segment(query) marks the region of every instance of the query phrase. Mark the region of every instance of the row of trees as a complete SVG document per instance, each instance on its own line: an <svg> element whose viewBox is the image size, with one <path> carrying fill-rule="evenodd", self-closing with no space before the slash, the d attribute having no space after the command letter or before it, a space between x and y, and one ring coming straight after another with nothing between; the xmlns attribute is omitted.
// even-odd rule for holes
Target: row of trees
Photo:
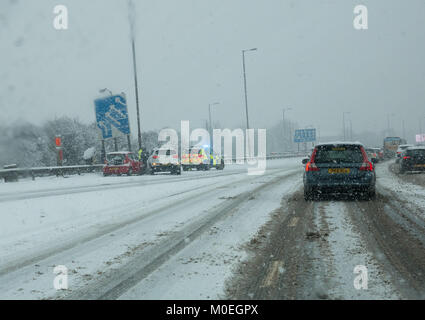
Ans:
<svg viewBox="0 0 425 320"><path fill-rule="evenodd" d="M89 148L93 147L98 151L94 161L100 164L101 143L95 123L90 124L86 124L74 118L63 117L48 121L39 126L29 123L17 123L4 127L0 127L0 166L2 167L7 164L16 164L20 167L36 167L55 166L57 162L57 157L55 145L55 136L60 134L62 138L64 165L76 165L85 164L83 157L84 152ZM154 131L149 131L142 134L142 140L145 147L149 150L158 145L158 132ZM118 150L127 150L128 146L126 138L118 138ZM114 150L114 144L113 140L109 140L105 143L107 152ZM138 146L137 139L131 138L132 150L137 150Z"/></svg>

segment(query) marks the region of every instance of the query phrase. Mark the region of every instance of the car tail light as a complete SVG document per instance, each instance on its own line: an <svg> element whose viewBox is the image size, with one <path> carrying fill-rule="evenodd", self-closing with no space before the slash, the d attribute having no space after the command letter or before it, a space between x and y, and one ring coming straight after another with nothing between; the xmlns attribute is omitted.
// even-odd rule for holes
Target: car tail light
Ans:
<svg viewBox="0 0 425 320"><path fill-rule="evenodd" d="M316 165L315 163L310 161L310 162L307 163L305 170L307 172L319 171L320 170Z"/></svg>
<svg viewBox="0 0 425 320"><path fill-rule="evenodd" d="M361 171L374 171L373 164L369 161L362 163L361 167L358 169Z"/></svg>
<svg viewBox="0 0 425 320"><path fill-rule="evenodd" d="M153 159L158 159L158 157L159 156L155 155L154 154Z"/></svg>
<svg viewBox="0 0 425 320"><path fill-rule="evenodd" d="M316 148L315 148L312 153L310 160L306 165L305 171L307 172L318 171L320 170L316 165L314 162L317 150Z"/></svg>
<svg viewBox="0 0 425 320"><path fill-rule="evenodd" d="M361 147L361 151L363 156L363 162L360 168L358 169L361 171L374 171L374 169L373 164L369 161L366 153L363 147Z"/></svg>
<svg viewBox="0 0 425 320"><path fill-rule="evenodd" d="M411 157L409 156L404 156L403 158L404 160L411 159Z"/></svg>

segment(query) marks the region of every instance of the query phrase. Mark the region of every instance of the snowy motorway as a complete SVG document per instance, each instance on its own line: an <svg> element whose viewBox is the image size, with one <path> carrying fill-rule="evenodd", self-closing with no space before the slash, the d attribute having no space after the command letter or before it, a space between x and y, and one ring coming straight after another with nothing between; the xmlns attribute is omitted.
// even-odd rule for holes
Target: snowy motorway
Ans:
<svg viewBox="0 0 425 320"><path fill-rule="evenodd" d="M400 299L425 298L425 175L398 175L392 163L377 164L377 199L372 201L359 201L349 198L328 198L313 202L305 202L302 195L302 167L300 158L269 161L264 176L248 176L246 166L235 165L227 166L224 171L185 172L180 176L160 175L156 176L104 177L94 174L64 178L50 177L0 185L0 299L6 299L317 299ZM60 264L68 269L68 290L56 291L53 285L55 277L54 268ZM368 290L357 290L352 283L356 276L353 270L358 265L366 266L368 273Z"/></svg>

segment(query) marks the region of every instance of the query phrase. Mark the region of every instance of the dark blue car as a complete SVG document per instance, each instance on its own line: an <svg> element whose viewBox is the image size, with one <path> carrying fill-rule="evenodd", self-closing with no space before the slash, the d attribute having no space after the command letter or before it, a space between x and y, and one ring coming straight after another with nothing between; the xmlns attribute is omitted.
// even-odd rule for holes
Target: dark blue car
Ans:
<svg viewBox="0 0 425 320"><path fill-rule="evenodd" d="M304 197L306 201L317 198L322 194L327 193L356 195L359 194L364 195L369 199L375 198L375 188L376 176L373 163L368 158L363 145L359 143L353 143L337 142L335 143L326 143L317 145L314 149L308 162L306 158L303 162L306 166L303 180L304 184Z"/></svg>

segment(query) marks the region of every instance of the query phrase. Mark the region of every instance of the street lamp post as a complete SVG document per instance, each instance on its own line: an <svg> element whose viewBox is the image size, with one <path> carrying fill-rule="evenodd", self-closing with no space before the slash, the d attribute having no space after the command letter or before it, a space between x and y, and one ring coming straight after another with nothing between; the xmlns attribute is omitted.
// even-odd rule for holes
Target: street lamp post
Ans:
<svg viewBox="0 0 425 320"><path fill-rule="evenodd" d="M131 15L135 10L132 0L129 0L128 3L129 15L131 34L132 51L133 63L134 82L135 86L136 109L137 113L138 135L138 142L139 150L142 148L141 135L140 112L139 104L138 85L137 72L136 55L135 44L134 29L134 25L135 21L131 19Z"/></svg>
<svg viewBox="0 0 425 320"><path fill-rule="evenodd" d="M344 142L346 139L346 132L345 123L346 125L345 116L346 114L350 114L350 112L343 112L343 132Z"/></svg>
<svg viewBox="0 0 425 320"><path fill-rule="evenodd" d="M405 121L403 118L402 123L402 129L403 139L406 139L405 125Z"/></svg>
<svg viewBox="0 0 425 320"><path fill-rule="evenodd" d="M112 97L113 94L112 91L107 88L103 88L105 89L101 89L100 88L99 93L105 93L106 91L109 92L109 93Z"/></svg>
<svg viewBox="0 0 425 320"><path fill-rule="evenodd" d="M393 116L394 116L396 115L392 113L388 113L387 116L387 122L388 130L387 128L388 132L388 136L390 136L392 132L391 127L390 117Z"/></svg>
<svg viewBox="0 0 425 320"><path fill-rule="evenodd" d="M211 107L215 105L219 105L221 103L217 102L214 102L216 103L209 104L209 124L210 142L210 151L213 144L213 129L212 118Z"/></svg>
<svg viewBox="0 0 425 320"><path fill-rule="evenodd" d="M285 111L289 111L293 109L291 108L283 108L282 111L283 119L282 117L283 123L283 150L285 153L285 137L286 139L285 132Z"/></svg>
<svg viewBox="0 0 425 320"><path fill-rule="evenodd" d="M245 102L246 113L246 117L247 129L249 129L249 120L248 105L247 90L246 71L245 56L245 52L257 51L257 48L251 48L253 49L242 50L243 69L244 83Z"/></svg>
<svg viewBox="0 0 425 320"><path fill-rule="evenodd" d="M251 48L253 49L242 50L242 58L243 66L244 86L245 101L246 117L246 123L247 131L249 128L249 119L248 106L247 87L246 75L245 56L245 52L257 51L257 48ZM249 139L249 133L247 139L247 153L249 156L249 144L250 146Z"/></svg>

